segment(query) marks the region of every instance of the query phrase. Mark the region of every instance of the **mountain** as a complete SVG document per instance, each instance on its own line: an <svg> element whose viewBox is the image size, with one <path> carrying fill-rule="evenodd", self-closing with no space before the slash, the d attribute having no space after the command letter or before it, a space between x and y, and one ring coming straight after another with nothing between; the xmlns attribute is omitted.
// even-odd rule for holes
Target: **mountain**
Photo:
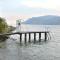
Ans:
<svg viewBox="0 0 60 60"><path fill-rule="evenodd" d="M34 17L33 17L22 23L23 24L34 24L47 25L60 25L60 16L48 15L46 16Z"/></svg>

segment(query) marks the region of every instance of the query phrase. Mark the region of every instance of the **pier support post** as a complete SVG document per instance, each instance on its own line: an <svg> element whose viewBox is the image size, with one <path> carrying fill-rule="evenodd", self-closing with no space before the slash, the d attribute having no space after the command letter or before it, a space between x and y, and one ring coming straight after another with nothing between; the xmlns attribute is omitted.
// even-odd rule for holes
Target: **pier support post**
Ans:
<svg viewBox="0 0 60 60"><path fill-rule="evenodd" d="M45 42L47 39L47 32L45 32Z"/></svg>
<svg viewBox="0 0 60 60"><path fill-rule="evenodd" d="M34 33L34 43L36 43L36 33Z"/></svg>
<svg viewBox="0 0 60 60"><path fill-rule="evenodd" d="M22 41L22 33L20 33L20 44Z"/></svg>
<svg viewBox="0 0 60 60"><path fill-rule="evenodd" d="M39 33L39 42L41 42L41 33Z"/></svg>
<svg viewBox="0 0 60 60"><path fill-rule="evenodd" d="M25 44L27 41L27 34L25 32Z"/></svg>
<svg viewBox="0 0 60 60"><path fill-rule="evenodd" d="M31 41L31 34L29 32L29 44Z"/></svg>

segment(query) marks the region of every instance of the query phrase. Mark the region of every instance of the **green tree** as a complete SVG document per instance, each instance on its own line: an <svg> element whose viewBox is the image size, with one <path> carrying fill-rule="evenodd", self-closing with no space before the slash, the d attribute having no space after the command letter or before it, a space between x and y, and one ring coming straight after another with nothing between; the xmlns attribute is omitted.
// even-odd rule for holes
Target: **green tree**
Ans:
<svg viewBox="0 0 60 60"><path fill-rule="evenodd" d="M0 33L6 33L8 30L8 26L5 19L0 17Z"/></svg>

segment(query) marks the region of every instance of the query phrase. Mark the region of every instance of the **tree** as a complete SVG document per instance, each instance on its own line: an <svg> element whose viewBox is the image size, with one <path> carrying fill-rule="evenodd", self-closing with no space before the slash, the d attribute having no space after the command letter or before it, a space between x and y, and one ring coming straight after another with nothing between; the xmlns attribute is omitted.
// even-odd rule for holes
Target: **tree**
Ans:
<svg viewBox="0 0 60 60"><path fill-rule="evenodd" d="M0 33L6 33L8 30L8 26L5 19L0 17Z"/></svg>

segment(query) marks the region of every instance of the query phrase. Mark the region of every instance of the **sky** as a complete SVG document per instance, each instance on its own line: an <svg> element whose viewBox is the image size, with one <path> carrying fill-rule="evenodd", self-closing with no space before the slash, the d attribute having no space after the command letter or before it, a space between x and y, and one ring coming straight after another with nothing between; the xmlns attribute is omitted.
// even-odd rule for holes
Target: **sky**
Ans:
<svg viewBox="0 0 60 60"><path fill-rule="evenodd" d="M28 19L28 18L40 16L49 15L55 15L60 16L60 0L0 0L0 17L4 17L9 25L11 25L15 26L16 24L16 20L21 19L23 19L20 21L24 21Z"/></svg>

